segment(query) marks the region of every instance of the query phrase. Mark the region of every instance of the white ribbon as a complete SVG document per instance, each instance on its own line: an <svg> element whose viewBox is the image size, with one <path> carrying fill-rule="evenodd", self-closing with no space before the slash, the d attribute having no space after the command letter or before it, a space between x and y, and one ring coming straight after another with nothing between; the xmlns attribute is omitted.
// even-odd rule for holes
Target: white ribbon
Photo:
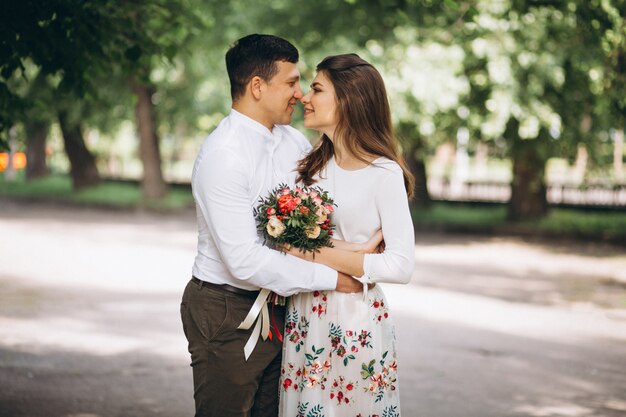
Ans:
<svg viewBox="0 0 626 417"><path fill-rule="evenodd" d="M238 327L238 329L248 330L256 320L256 324L244 348L244 353L246 362L256 346L260 334L264 341L267 339L270 328L269 312L267 304L267 300L272 291L265 289L261 289L255 301L248 314ZM257 320L260 313L261 315L261 320Z"/></svg>
<svg viewBox="0 0 626 417"><path fill-rule="evenodd" d="M369 280L370 279L368 275L364 275L358 278L355 277L355 279L363 284L363 300L364 302L368 302L368 298Z"/></svg>

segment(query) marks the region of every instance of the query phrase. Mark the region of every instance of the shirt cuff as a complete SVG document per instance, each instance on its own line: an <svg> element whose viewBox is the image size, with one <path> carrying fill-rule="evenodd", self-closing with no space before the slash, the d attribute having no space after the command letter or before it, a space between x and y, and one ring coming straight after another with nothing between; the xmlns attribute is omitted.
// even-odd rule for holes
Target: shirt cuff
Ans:
<svg viewBox="0 0 626 417"><path fill-rule="evenodd" d="M333 269L321 264L315 264L315 279L312 285L311 291L318 290L322 291L327 290L335 290L337 286L338 275L337 271L333 270Z"/></svg>
<svg viewBox="0 0 626 417"><path fill-rule="evenodd" d="M374 254L365 254L364 257L363 266L364 274L359 280L360 282L365 283L373 283L376 282L370 277L372 265L371 267L372 258L371 256Z"/></svg>

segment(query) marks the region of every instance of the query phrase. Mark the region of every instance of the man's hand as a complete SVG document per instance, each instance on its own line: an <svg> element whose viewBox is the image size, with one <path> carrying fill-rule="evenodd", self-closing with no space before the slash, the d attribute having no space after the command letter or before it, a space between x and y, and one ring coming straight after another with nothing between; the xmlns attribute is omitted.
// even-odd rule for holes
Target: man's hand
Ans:
<svg viewBox="0 0 626 417"><path fill-rule="evenodd" d="M338 272L338 277L336 291L341 292L348 293L352 293L361 292L363 289L363 284L352 277L343 273Z"/></svg>

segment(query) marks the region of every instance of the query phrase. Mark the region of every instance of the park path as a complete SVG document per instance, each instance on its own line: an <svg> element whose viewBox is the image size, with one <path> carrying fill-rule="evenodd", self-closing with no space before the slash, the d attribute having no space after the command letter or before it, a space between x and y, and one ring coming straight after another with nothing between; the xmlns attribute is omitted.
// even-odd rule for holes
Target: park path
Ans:
<svg viewBox="0 0 626 417"><path fill-rule="evenodd" d="M609 417L626 415L626 252L623 248L591 243L527 241L519 238L418 234L416 246L416 268L412 282L406 286L384 285L397 326L403 417L479 417L538 416ZM195 248L195 220L193 211L164 215L1 203L0 210L0 417L189 417L193 410L191 372L178 314L180 295L189 275Z"/></svg>

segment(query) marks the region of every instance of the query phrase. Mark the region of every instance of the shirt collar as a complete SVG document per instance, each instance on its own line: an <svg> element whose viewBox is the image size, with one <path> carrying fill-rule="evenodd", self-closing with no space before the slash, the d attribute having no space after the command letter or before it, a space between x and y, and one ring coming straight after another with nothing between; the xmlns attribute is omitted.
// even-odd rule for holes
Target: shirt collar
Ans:
<svg viewBox="0 0 626 417"><path fill-rule="evenodd" d="M239 123L248 127L260 134L268 140L264 141L265 148L266 148L270 155L273 155L283 138L283 130L277 125L275 125L272 131L257 121L233 109L231 109L230 117L237 123Z"/></svg>
<svg viewBox="0 0 626 417"><path fill-rule="evenodd" d="M242 124L252 129L258 133L262 135L273 139L276 135L272 132L276 132L279 130L275 128L271 131L265 126L257 121L231 108L231 112L229 116L238 123Z"/></svg>

